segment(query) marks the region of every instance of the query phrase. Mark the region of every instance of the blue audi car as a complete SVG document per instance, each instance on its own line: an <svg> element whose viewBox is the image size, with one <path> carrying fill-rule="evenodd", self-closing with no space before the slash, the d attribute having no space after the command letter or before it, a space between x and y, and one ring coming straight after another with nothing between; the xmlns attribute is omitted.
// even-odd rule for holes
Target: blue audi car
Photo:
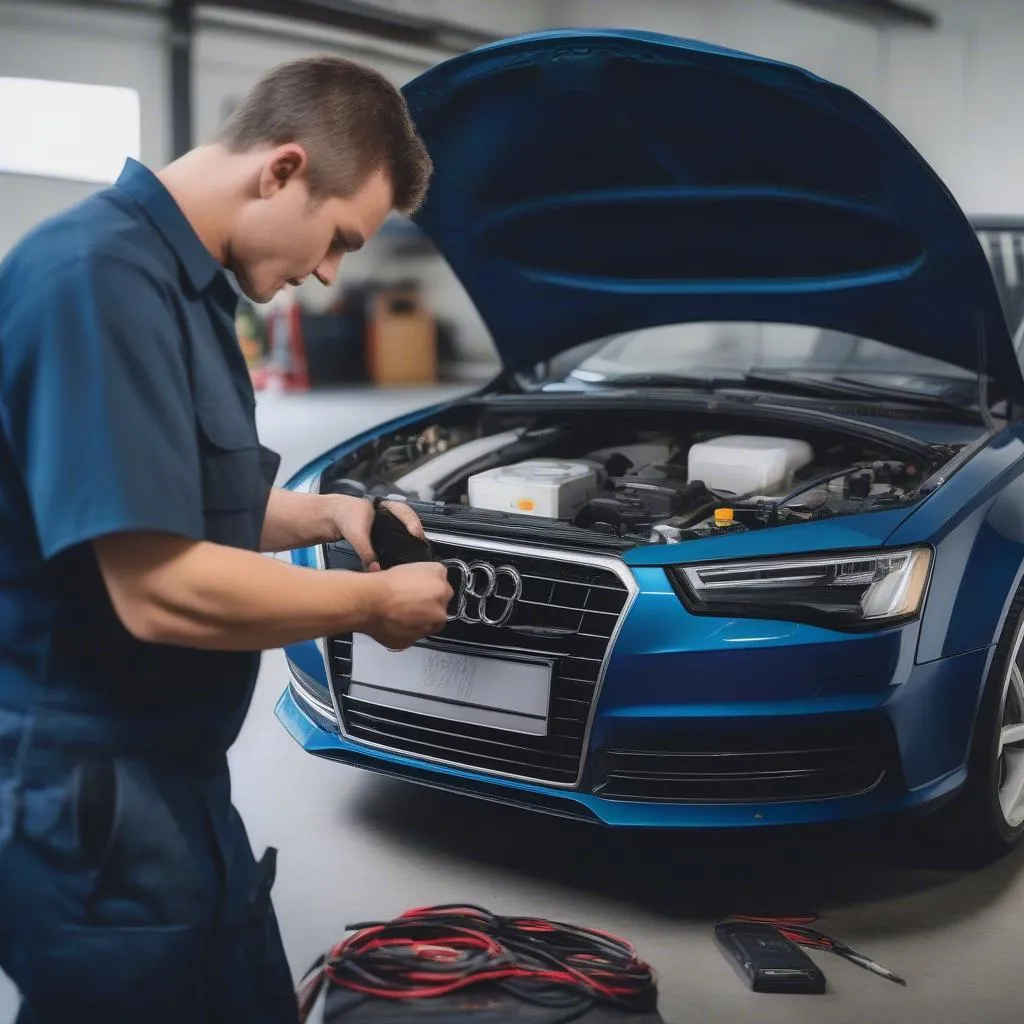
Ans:
<svg viewBox="0 0 1024 1024"><path fill-rule="evenodd" d="M363 635L338 635L287 649L291 677L276 710L286 729L309 753L404 780L611 826L742 829L926 813L973 858L999 857L1024 834L1024 381L1011 305L1019 301L1020 233L995 222L982 232L905 138L860 98L797 67L692 41L639 32L582 30L520 36L450 59L408 84L405 94L437 168L418 223L459 278L489 329L504 368L486 387L339 443L288 482L297 491L399 496L417 509L456 592L444 630L407 651L388 651ZM352 550L340 544L293 552L293 561L309 567L359 571Z"/></svg>

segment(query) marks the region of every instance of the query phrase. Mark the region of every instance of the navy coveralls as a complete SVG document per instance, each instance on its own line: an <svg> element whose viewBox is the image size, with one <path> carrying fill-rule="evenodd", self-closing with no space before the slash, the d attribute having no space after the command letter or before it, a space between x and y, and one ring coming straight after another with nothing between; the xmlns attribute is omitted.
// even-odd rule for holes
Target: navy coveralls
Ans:
<svg viewBox="0 0 1024 1024"><path fill-rule="evenodd" d="M31 231L0 265L0 964L24 995L20 1022L145 1022L149 1024L279 1024L297 1020L296 1002L270 899L274 851L257 862L231 800L226 754L248 710L260 653L214 652L143 643L126 632L111 606L89 542L102 535L125 531L155 531L257 551L269 490L280 460L257 441L252 385L234 331L236 292L156 176L130 160L117 183Z"/></svg>

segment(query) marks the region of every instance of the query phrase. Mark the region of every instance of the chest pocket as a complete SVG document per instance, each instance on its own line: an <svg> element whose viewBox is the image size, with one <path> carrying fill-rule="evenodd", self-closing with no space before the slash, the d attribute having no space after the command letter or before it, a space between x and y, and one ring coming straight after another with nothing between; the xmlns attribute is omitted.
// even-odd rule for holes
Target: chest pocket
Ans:
<svg viewBox="0 0 1024 1024"><path fill-rule="evenodd" d="M268 493L268 488L256 429L244 410L238 394L232 385L224 386L208 380L197 388L196 399L197 430L202 477L203 507L208 539L214 542L252 549L257 546Z"/></svg>

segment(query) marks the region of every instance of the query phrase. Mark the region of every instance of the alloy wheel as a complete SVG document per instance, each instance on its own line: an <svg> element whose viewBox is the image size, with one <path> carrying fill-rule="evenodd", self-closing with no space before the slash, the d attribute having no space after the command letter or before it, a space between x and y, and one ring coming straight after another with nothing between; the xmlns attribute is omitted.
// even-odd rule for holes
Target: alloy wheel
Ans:
<svg viewBox="0 0 1024 1024"><path fill-rule="evenodd" d="M999 715L999 734L997 750L997 792L1000 809L1005 822L1013 830L1024 824L1024 673L1020 664L1024 658L1024 638L1020 636L1004 682Z"/></svg>

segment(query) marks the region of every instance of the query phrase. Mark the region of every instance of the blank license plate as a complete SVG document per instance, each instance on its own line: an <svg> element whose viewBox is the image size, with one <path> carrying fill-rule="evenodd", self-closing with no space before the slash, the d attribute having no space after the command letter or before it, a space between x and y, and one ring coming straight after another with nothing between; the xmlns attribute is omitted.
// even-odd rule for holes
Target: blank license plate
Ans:
<svg viewBox="0 0 1024 1024"><path fill-rule="evenodd" d="M549 663L495 659L418 646L399 652L391 651L365 635L357 634L353 638L353 669L348 694L351 698L373 704L459 722L541 736L547 734L552 669Z"/></svg>

